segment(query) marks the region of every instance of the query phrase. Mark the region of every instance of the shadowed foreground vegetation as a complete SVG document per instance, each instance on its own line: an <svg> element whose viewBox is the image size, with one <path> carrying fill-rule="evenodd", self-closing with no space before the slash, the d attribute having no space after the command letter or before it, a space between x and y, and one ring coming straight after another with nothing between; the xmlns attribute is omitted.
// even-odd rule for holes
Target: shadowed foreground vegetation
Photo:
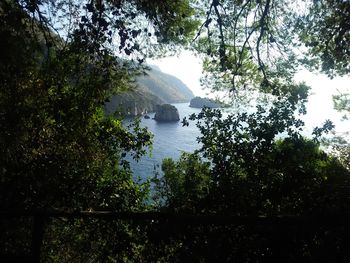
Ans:
<svg viewBox="0 0 350 263"><path fill-rule="evenodd" d="M334 127L330 119L321 127L315 127L309 139L303 136L304 124L300 118L304 113L310 87L294 81L294 75L301 65L332 77L349 73L350 4L346 1L289 1L285 0L237 1L216 0L210 1L181 0L171 1L59 1L5 0L0 3L0 84L0 258L1 262L297 262L346 262L350 261L349 213L350 199L349 144L346 136L328 137L327 144L321 144ZM121 114L105 115L104 105L112 95L133 89L133 80L144 68L143 63L147 57L160 57L173 53L180 48L189 48L199 53L203 59L203 85L211 90L225 92L227 100L238 107L226 117L217 109L206 109L188 118L195 120L200 131L201 148L195 153L184 153L179 160L164 159L162 166L163 173L142 184L134 181L128 162L124 158L128 153L137 160L151 148L152 135L137 122L123 128ZM336 109L348 114L349 102L347 93L335 97ZM250 113L245 112L250 99L255 99ZM189 125L185 117L182 125Z"/></svg>

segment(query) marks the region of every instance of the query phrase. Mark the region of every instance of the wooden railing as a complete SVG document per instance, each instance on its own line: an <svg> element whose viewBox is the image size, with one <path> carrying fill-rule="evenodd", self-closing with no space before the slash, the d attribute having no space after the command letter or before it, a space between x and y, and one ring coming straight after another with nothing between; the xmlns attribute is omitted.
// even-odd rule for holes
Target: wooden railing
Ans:
<svg viewBox="0 0 350 263"><path fill-rule="evenodd" d="M51 218L82 219L87 218L91 218L107 220L153 221L158 221L176 224L188 224L201 225L205 224L214 225L235 225L258 226L270 225L282 227L285 226L350 226L350 214L324 215L298 216L232 216L228 215L204 214L193 215L189 214L166 213L158 212L125 212L103 211L75 211L71 212L63 211L8 211L9 212L0 211L0 218L4 219L25 218L34 218L32 235L31 256L30 262L40 262L40 253L44 235L46 222Z"/></svg>

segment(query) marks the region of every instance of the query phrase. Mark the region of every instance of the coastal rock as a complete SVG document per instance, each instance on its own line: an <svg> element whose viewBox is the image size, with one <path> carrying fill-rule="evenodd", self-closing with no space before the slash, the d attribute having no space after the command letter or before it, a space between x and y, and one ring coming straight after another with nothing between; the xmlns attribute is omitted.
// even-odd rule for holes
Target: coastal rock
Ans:
<svg viewBox="0 0 350 263"><path fill-rule="evenodd" d="M201 108L205 107L212 108L218 108L223 106L221 104L216 102L212 100L207 98L196 97L192 99L191 98L190 105L188 106L195 108Z"/></svg>
<svg viewBox="0 0 350 263"><path fill-rule="evenodd" d="M140 89L136 89L128 92L121 93L112 97L109 102L105 103L105 111L108 115L112 114L116 111L119 111L124 116L135 116L142 115L148 112L154 112L156 108L156 105L160 104L164 102L156 96L146 91Z"/></svg>
<svg viewBox="0 0 350 263"><path fill-rule="evenodd" d="M162 105L157 105L156 107L156 111L154 119L157 121L163 122L178 121L180 120L179 113L176 107L172 105L168 104L164 104Z"/></svg>

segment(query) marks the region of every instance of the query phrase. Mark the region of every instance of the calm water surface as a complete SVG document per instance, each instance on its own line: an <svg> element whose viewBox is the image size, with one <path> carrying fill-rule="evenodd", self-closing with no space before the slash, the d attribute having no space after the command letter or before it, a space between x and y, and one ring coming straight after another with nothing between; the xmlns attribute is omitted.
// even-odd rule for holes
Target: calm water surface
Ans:
<svg viewBox="0 0 350 263"><path fill-rule="evenodd" d="M189 107L189 103L177 103L173 105L178 109L180 117L180 122L158 122L152 119L154 117L154 113L149 113L150 119L146 119L142 118L141 125L148 128L154 135L153 142L153 148L150 154L143 156L139 162L129 159L133 173L135 178L139 177L145 179L153 175L155 167L159 166L164 158L171 157L169 158L178 159L182 152L192 152L200 147L196 139L200 134L200 133L194 122L190 122L189 126L183 127L181 121L183 117L187 117L193 113L198 113L202 110Z"/></svg>
<svg viewBox="0 0 350 263"><path fill-rule="evenodd" d="M154 175L154 168L162 164L161 163L163 159L169 157L174 159L178 159L182 152L192 152L200 147L196 139L200 134L199 129L196 127L194 122L190 122L189 126L183 127L181 121L177 122L159 123L152 119L154 117L154 113L149 113L150 119L146 119L142 118L141 125L148 128L154 135L153 144L153 149L150 156L150 154L143 156L139 162L129 159L134 176L135 179L140 178L145 179ZM305 126L302 134L307 137L312 137L313 128L317 126L321 127L323 123L328 116L319 116L315 117L311 107L308 107L308 114L301 118L305 121ZM188 103L179 103L177 104L172 104L178 109L180 116L180 120L188 116L193 113L199 113L202 109L190 108ZM339 121L341 113L335 112L330 118L336 125L336 134L342 134L346 131L349 131L348 122L343 122ZM159 166L158 171L160 171Z"/></svg>

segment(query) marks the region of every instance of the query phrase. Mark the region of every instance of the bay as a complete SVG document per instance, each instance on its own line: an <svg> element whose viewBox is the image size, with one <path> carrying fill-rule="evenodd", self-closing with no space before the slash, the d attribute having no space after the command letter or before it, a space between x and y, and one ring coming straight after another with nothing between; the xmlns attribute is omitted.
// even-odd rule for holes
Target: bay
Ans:
<svg viewBox="0 0 350 263"><path fill-rule="evenodd" d="M195 122L191 121L189 122L189 126L183 126L181 122L158 122L152 119L155 113L149 113L150 119L141 118L141 127L147 127L149 131L154 134L152 150L149 154L144 156L137 162L129 156L127 159L129 161L135 180L140 179L142 181L153 176L156 171L160 172L160 166L164 158L171 158L175 160L179 158L182 152L192 152L200 147L200 146L196 139L200 134L199 129L195 126ZM313 130L316 126L321 127L327 117L332 120L336 127L334 131L336 135L344 135L348 130L348 126L349 122L345 122L341 121L341 114L333 109L328 115L317 114L315 115L314 107L308 103L307 107L308 113L304 116L300 116L305 123L304 130L300 133L311 139ZM181 121L183 117L187 117L193 113L199 113L202 109L193 108L189 107L189 103L175 103L174 106L178 109ZM228 113L226 108L224 116ZM324 137L333 137L331 135Z"/></svg>
<svg viewBox="0 0 350 263"><path fill-rule="evenodd" d="M189 103L174 103L173 105L178 109L180 117L180 122L158 122L152 119L155 113L149 113L150 119L141 118L141 127L147 127L149 131L154 134L152 151L148 154L144 156L137 162L131 158L126 159L130 162L130 165L135 179L138 178L144 180L154 175L155 169L160 173L160 166L164 158L178 159L182 152L192 152L200 147L200 146L196 139L200 134L200 132L193 121L189 121L189 126L183 126L181 120L185 117L187 117L193 113L199 113L202 109L193 108L189 107Z"/></svg>

